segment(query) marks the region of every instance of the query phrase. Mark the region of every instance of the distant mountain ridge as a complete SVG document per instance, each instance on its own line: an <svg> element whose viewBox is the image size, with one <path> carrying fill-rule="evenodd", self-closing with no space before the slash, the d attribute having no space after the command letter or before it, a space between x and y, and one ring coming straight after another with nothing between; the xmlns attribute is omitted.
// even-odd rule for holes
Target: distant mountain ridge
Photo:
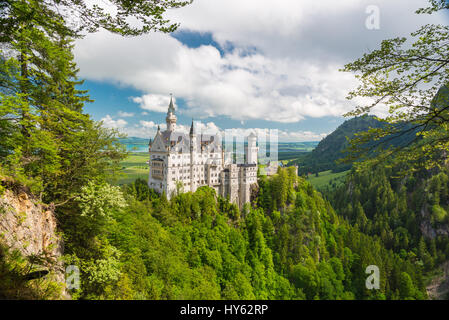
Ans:
<svg viewBox="0 0 449 320"><path fill-rule="evenodd" d="M382 128L386 123L377 120L375 116L363 116L357 117L347 120L334 131L323 139L313 151L297 159L290 162L289 165L295 164L299 166L299 174L315 173L330 170L337 172L348 170L352 167L351 163L336 164L337 160L345 157L344 151L349 145L347 138L352 139L356 133L362 132L372 128ZM416 136L416 131L410 131L397 138L393 138L389 143L395 146L410 143ZM402 131L410 128L412 124L401 124L403 127Z"/></svg>
<svg viewBox="0 0 449 320"><path fill-rule="evenodd" d="M302 154L312 151L319 143L316 141L306 141L304 142L278 142L278 153L282 153L279 156L279 160L295 159ZM133 152L148 152L148 147L149 139L137 137L127 137L118 139L118 143L125 145L128 151ZM269 141L266 148L269 149Z"/></svg>

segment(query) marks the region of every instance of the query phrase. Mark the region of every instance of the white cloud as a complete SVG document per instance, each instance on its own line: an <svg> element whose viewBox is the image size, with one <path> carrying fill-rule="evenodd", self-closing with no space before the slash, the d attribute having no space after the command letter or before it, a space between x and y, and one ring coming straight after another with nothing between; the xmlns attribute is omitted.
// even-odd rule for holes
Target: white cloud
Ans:
<svg viewBox="0 0 449 320"><path fill-rule="evenodd" d="M415 14L416 9L428 6L428 0L346 0L342 1L328 0L315 1L299 0L196 0L181 10L170 11L169 17L181 23L181 28L202 32L211 32L215 40L223 45L229 42L238 47L249 48L256 48L268 56L289 57L325 62L322 57L344 60L358 56L377 45L384 38L409 35L417 26L431 22L444 22L441 17ZM368 17L366 7L375 5L380 9L380 30L367 30L365 23Z"/></svg>
<svg viewBox="0 0 449 320"><path fill-rule="evenodd" d="M100 120L103 121L103 125L108 128L112 128L116 129L123 128L127 125L127 121L120 119L114 120L110 115L106 115L105 117Z"/></svg>
<svg viewBox="0 0 449 320"><path fill-rule="evenodd" d="M120 128L121 131L131 137L154 138L158 125L162 131L166 130L166 123L156 123L152 121L146 121L142 120L138 122L140 123L133 126ZM274 129L278 136L278 141L285 142L319 141L329 133L317 133L310 131L296 131L278 130ZM213 122L204 123L200 121L194 121L195 130L197 134L217 134L225 138L225 131L219 127ZM252 132L259 136L266 136L269 140L269 129L261 128L250 128L246 129L240 128L230 128L229 131L235 136L246 137ZM176 127L176 131L188 134L190 130L190 125L178 125Z"/></svg>
<svg viewBox="0 0 449 320"><path fill-rule="evenodd" d="M144 109L145 110L159 112L167 112L167 106L169 105L170 97L170 96L163 95L157 94L147 94L140 97L131 97L132 101L139 104L140 108ZM173 97L173 103L175 108L177 108L176 101L175 97L174 99Z"/></svg>
<svg viewBox="0 0 449 320"><path fill-rule="evenodd" d="M118 114L119 117L133 117L134 115L134 113L130 113L122 111L119 111Z"/></svg>
<svg viewBox="0 0 449 320"><path fill-rule="evenodd" d="M279 141L299 142L310 141L319 141L321 140L329 134L327 133L317 133L310 131L288 131L280 130L279 135Z"/></svg>
<svg viewBox="0 0 449 320"><path fill-rule="evenodd" d="M141 120L140 123L143 127L148 128L157 128L157 124L152 121L145 121Z"/></svg>
<svg viewBox="0 0 449 320"><path fill-rule="evenodd" d="M339 72L344 63L351 61L367 51L377 48L381 39L403 35L407 35L421 25L428 22L442 23L442 17L413 14L416 9L427 4L426 0L355 0L337 1L333 0L313 1L282 0L278 1L260 0L195 0L193 4L181 9L171 11L170 16L181 23L181 28L201 32L210 32L215 40L224 46L231 43L235 49L222 55L213 45L189 48L169 35L155 33L135 38L125 38L102 31L88 36L76 43L75 55L81 70L81 76L89 79L113 82L122 85L131 86L147 94L131 98L146 111L166 112L170 92L186 101L187 109L182 112L197 118L224 116L239 120L261 119L283 123L296 122L308 117L340 116L352 109L357 101L349 102L345 98L349 91L358 85L352 75ZM373 31L365 28L366 12L366 5L378 5L381 13L380 30Z"/></svg>

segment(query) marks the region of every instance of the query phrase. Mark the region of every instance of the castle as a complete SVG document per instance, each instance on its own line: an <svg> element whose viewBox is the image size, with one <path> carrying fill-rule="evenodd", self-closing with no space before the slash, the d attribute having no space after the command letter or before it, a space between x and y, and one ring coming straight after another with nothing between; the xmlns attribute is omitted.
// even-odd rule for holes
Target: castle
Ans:
<svg viewBox="0 0 449 320"><path fill-rule="evenodd" d="M228 197L230 201L237 204L240 208L246 203L250 202L251 188L257 185L258 156L258 148L256 144L257 137L252 133L247 137L247 144L245 148L246 159L243 164L235 164L231 153L226 153L223 147L220 136L214 135L197 134L192 121L189 135L176 131L176 120L175 109L171 97L166 118L167 129L162 132L159 125L155 137L149 144L149 160L150 168L148 184L150 188L161 194L165 193L168 199L178 192L194 191L201 186L208 186L214 188L219 196Z"/></svg>

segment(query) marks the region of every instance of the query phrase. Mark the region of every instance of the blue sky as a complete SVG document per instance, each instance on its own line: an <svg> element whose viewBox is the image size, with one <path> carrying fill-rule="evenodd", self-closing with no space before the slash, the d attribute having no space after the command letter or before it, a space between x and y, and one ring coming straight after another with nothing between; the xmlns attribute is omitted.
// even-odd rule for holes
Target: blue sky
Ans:
<svg viewBox="0 0 449 320"><path fill-rule="evenodd" d="M248 0L243 3L236 0L195 0L191 6L169 12L169 19L182 23L180 29L171 35L155 33L135 38L123 38L101 31L76 42L75 57L80 68L80 77L86 80L81 89L87 89L94 103L87 104L85 109L96 120L103 120L105 126L117 128L131 136L152 138L159 123L164 125L170 92L175 95L179 129L185 129L193 118L204 123L204 128L212 130L261 128L279 129L279 141L317 141L332 131L345 120L342 115L363 101L348 102L345 97L357 84L352 75L339 72L339 68L377 46L382 39L408 34L424 23L448 21L440 17L416 16L414 10L426 4L426 0L401 0L351 1L339 2L324 0L320 2L305 0L256 1ZM374 4L379 9L380 29L371 30L366 27L367 7ZM386 110L377 110L380 116Z"/></svg>

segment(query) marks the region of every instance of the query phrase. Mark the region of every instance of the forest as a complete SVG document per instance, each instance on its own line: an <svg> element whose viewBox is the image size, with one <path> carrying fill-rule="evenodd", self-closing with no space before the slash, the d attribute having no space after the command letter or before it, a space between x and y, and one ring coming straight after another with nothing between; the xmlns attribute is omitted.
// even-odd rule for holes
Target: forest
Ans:
<svg viewBox="0 0 449 320"><path fill-rule="evenodd" d="M251 202L240 209L208 187L199 188L196 192L179 193L170 199L149 189L145 180L139 179L120 187L107 183L119 173L127 153L120 141L125 136L95 120L83 109L91 101L88 92L79 89L81 84L73 53L74 41L101 28L116 34L129 37L152 32L173 32L179 26L163 17L166 10L186 6L191 1L114 1L119 10L115 17L98 7L91 8L79 0L10 0L0 2L0 196L19 190L37 203L48 205L54 213L60 237L64 244L62 264L79 266L81 286L67 291L71 299L322 299L428 300L426 288L428 278L437 267L449 259L449 174L446 161L449 148L446 86L449 81L447 46L449 27L428 25L413 33L415 43L410 49L402 38L384 40L380 48L345 66L343 71L356 73L361 85L348 96L377 98L390 106L390 116L364 132L332 134L318 146L316 153L329 143L335 150L321 150L330 157L319 160L330 170L339 151L345 146L347 154L344 170L352 168L344 183L320 193L292 167L282 168L273 176L258 175L258 189ZM0 299L59 299L64 287L34 269L45 257L27 256L7 247L0 233ZM368 290L366 267L377 265L381 274L379 290ZM430 0L428 8L418 9L420 15L449 9L445 0ZM372 106L358 107L346 116L359 119L369 113ZM75 10L80 21L70 24L71 10ZM402 143L383 143L392 136L398 136ZM433 86L426 91L416 86L422 81ZM0 206L0 220L9 209ZM129 18L138 19L139 25L129 24ZM319 162L310 165L320 171ZM413 135L413 141L407 140L406 133Z"/></svg>
<svg viewBox="0 0 449 320"><path fill-rule="evenodd" d="M288 162L289 165L299 165L299 175L305 175L310 173L315 174L323 171L330 170L335 173L342 172L351 169L353 162L343 162L339 160L348 156L348 148L352 139L359 133L372 129L385 128L386 124L373 115L364 115L366 116L354 117L347 120L336 129L319 142L316 148L309 153ZM382 143L386 146L403 146L412 142L416 138L416 133L408 122L403 122L396 124L398 131L382 139L376 143L372 141L365 143L364 147L368 148Z"/></svg>
<svg viewBox="0 0 449 320"><path fill-rule="evenodd" d="M81 289L71 291L72 299L426 299L422 273L423 267L413 255L404 255L386 247L381 239L366 234L337 215L331 205L305 180L297 176L292 168L281 168L276 176L261 178L260 195L252 205L248 205L240 211L236 205L216 195L214 190L204 186L193 193L181 193L169 201L150 190L144 180L138 180L122 188L101 184L90 183L83 188L70 213L66 211L62 222L65 244L65 263L81 266ZM14 295L5 298L50 298L58 294L56 286L42 292L30 292L30 287L13 272L16 260L6 259L1 266L3 281L15 287ZM380 290L366 290L366 265L378 265L382 274L389 275L381 278ZM10 288L0 287L2 294L11 292Z"/></svg>

